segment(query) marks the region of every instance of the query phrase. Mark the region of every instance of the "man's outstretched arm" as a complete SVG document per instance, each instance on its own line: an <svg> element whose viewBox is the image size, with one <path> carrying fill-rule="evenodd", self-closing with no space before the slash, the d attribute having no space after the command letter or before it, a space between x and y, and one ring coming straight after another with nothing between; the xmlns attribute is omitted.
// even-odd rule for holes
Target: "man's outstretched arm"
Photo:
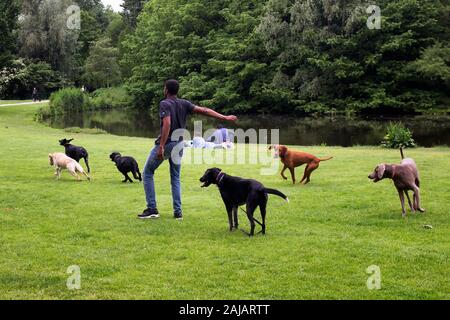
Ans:
<svg viewBox="0 0 450 320"><path fill-rule="evenodd" d="M215 111L211 109L203 107L195 106L192 112L203 115L220 120L228 121L232 121L233 122L238 120L238 118L236 116L232 115L226 116Z"/></svg>

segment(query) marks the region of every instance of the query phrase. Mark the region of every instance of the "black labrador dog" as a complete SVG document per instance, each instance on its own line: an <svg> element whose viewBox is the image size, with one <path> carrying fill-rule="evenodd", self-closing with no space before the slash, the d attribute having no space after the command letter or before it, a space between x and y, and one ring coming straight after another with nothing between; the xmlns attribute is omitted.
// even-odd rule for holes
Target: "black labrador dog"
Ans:
<svg viewBox="0 0 450 320"><path fill-rule="evenodd" d="M134 158L130 157L122 157L120 153L116 152L115 152L110 155L110 157L111 161L115 162L118 170L124 175L125 179L123 182L125 183L128 181L132 183L133 183L133 181L128 175L129 172L131 172L133 176L136 180L142 181L141 173L140 173L138 164L136 160Z"/></svg>
<svg viewBox="0 0 450 320"><path fill-rule="evenodd" d="M86 164L88 173L90 173L90 169L88 160L89 158L88 152L85 148L76 146L69 144L75 139L61 139L63 140L59 140L60 146L64 146L66 155L71 158L78 162L82 159L84 159L85 163Z"/></svg>
<svg viewBox="0 0 450 320"><path fill-rule="evenodd" d="M246 204L246 213L251 226L251 230L249 236L254 236L255 222L262 226L262 234L265 234L266 228L265 220L266 216L266 210L268 198L268 194L276 195L284 199L289 202L288 198L278 190L266 188L258 181L250 179L245 179L228 175L218 168L213 168L207 170L200 180L203 184L202 187L207 187L215 183L218 187L227 210L229 222L230 232L234 229L238 229L238 216L237 211L239 206ZM262 224L254 218L254 212L259 205L262 218Z"/></svg>

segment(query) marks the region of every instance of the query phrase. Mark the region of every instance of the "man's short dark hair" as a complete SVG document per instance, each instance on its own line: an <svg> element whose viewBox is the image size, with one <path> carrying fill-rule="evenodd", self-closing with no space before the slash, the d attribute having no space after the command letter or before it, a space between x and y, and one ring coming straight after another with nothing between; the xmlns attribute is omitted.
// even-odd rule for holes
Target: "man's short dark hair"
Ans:
<svg viewBox="0 0 450 320"><path fill-rule="evenodd" d="M170 95L177 95L179 91L179 82L176 80L170 79L172 80L168 80L165 82L165 86L167 90Z"/></svg>

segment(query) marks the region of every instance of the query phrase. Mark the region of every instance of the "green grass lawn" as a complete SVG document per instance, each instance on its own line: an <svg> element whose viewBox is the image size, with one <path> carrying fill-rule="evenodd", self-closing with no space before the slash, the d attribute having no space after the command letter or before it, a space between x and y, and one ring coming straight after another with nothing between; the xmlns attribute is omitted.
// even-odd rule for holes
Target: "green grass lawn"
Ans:
<svg viewBox="0 0 450 320"><path fill-rule="evenodd" d="M162 166L156 175L159 206L162 216L159 221L140 221L135 217L145 206L142 184L121 184L122 177L107 156L115 149L136 157L142 168L154 140L106 135L70 134L35 123L32 119L38 105L0 108L0 252L0 299L336 299L449 299L450 207L450 149L440 148L407 150L407 155L415 158L422 173L422 198L427 214L410 214L403 220L397 194L391 182L370 183L367 176L379 162L399 162L399 152L373 147L338 148L326 147L295 147L322 156L334 155L335 159L325 163L312 175L312 183L307 186L293 185L277 176L260 176L260 165L222 166L226 173L258 179L268 187L277 188L290 197L289 205L276 196L270 196L268 211L268 235L250 238L239 232L229 233L226 214L217 188L201 189L198 180L208 165L187 165L183 166L184 222L173 221L172 216L168 164ZM63 152L57 141L66 136L89 150L93 182L77 182L64 171L62 181L54 181L53 170L48 163L48 152ZM77 264L81 269L81 290L71 291L66 288L67 268ZM381 290L368 290L366 268L374 264L381 268ZM240 212L241 225L248 230L248 222ZM434 229L425 229L423 225L432 225Z"/></svg>

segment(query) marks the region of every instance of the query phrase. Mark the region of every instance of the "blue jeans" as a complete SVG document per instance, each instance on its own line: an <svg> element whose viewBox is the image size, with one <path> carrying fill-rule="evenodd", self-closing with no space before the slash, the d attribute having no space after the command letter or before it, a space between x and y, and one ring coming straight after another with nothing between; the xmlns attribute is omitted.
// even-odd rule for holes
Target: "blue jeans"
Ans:
<svg viewBox="0 0 450 320"><path fill-rule="evenodd" d="M180 161L183 154L181 146L178 142L170 142L165 145L165 159L169 158L170 168L171 184L174 212L178 213L182 212L181 193L181 183L180 181L181 165ZM158 159L158 153L159 145L156 145L151 151L144 168L143 175L143 181L147 204L147 208L152 209L156 209L157 207L154 180L154 174L157 169L164 161ZM171 154L175 146L181 150L179 154L179 159L172 158Z"/></svg>

